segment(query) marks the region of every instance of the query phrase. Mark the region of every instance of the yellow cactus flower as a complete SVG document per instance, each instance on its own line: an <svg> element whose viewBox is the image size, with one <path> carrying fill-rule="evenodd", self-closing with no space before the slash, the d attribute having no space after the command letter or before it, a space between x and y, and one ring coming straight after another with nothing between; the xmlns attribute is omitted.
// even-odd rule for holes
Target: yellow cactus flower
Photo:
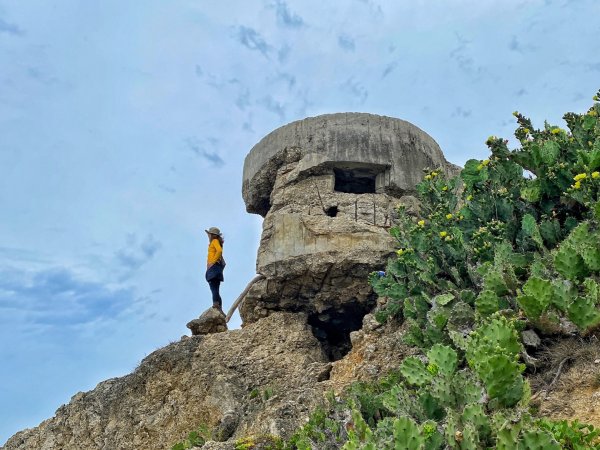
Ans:
<svg viewBox="0 0 600 450"><path fill-rule="evenodd" d="M600 178L600 172L596 171L592 173L591 176L593 179L597 179Z"/></svg>
<svg viewBox="0 0 600 450"><path fill-rule="evenodd" d="M453 214L450 213L445 216L447 220L448 219L449 220L453 218Z"/></svg>
<svg viewBox="0 0 600 450"><path fill-rule="evenodd" d="M405 252L405 250L404 249L400 249L396 251L396 252L398 256L402 256Z"/></svg>
<svg viewBox="0 0 600 450"><path fill-rule="evenodd" d="M526 127L523 131L527 134L531 133L529 132L531 131L527 128Z"/></svg>
<svg viewBox="0 0 600 450"><path fill-rule="evenodd" d="M561 130L560 128L555 128L551 130L551 133L554 134L558 134L562 131Z"/></svg>
<svg viewBox="0 0 600 450"><path fill-rule="evenodd" d="M440 237L444 238L449 234L446 231L442 231L439 233Z"/></svg>
<svg viewBox="0 0 600 450"><path fill-rule="evenodd" d="M589 112L588 115L594 117L598 115L597 111L593 110Z"/></svg>
<svg viewBox="0 0 600 450"><path fill-rule="evenodd" d="M432 178L432 176L431 175L427 175L423 178L425 178L425 180L431 180Z"/></svg>
<svg viewBox="0 0 600 450"><path fill-rule="evenodd" d="M446 187L445 185L443 188L442 186L442 191L447 191L448 189L447 185Z"/></svg>
<svg viewBox="0 0 600 450"><path fill-rule="evenodd" d="M435 171L434 170L431 174L432 177L435 177L439 175L439 173Z"/></svg>
<svg viewBox="0 0 600 450"><path fill-rule="evenodd" d="M484 159L486 160L483 160L481 164L484 166L487 166L490 162L490 160L488 159Z"/></svg>
<svg viewBox="0 0 600 450"><path fill-rule="evenodd" d="M574 178L575 181L579 181L583 180L587 178L587 174L585 173L581 173L577 175Z"/></svg>
<svg viewBox="0 0 600 450"><path fill-rule="evenodd" d="M443 239L446 241L451 241L452 239L452 237L451 236L447 236Z"/></svg>
<svg viewBox="0 0 600 450"><path fill-rule="evenodd" d="M573 189L580 189L581 187L581 183L580 181L576 181L574 185L572 185Z"/></svg>
<svg viewBox="0 0 600 450"><path fill-rule="evenodd" d="M467 201L471 201L473 199L473 195L469 195L468 197L467 195Z"/></svg>
<svg viewBox="0 0 600 450"><path fill-rule="evenodd" d="M420 220L419 222L418 220L418 224L420 227L424 227L425 223L425 220Z"/></svg>

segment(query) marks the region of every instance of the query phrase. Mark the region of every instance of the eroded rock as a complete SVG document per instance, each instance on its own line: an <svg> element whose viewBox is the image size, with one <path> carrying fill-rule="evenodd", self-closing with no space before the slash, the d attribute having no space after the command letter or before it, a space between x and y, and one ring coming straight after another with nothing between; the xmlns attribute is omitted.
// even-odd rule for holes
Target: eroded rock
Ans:
<svg viewBox="0 0 600 450"><path fill-rule="evenodd" d="M302 314L276 313L243 329L202 336L194 336L160 349L148 356L132 374L100 383L94 390L75 395L68 404L58 409L55 416L35 428L19 432L6 443L4 450L84 450L99 449L140 450L163 450L182 440L201 424L206 424L222 439L261 434L288 435L307 418L310 411L323 401L324 383L319 381L331 366ZM229 448L216 443L213 448Z"/></svg>
<svg viewBox="0 0 600 450"><path fill-rule="evenodd" d="M200 317L189 322L186 327L191 330L193 336L211 334L226 331L227 327L225 316L222 310L212 307L203 312Z"/></svg>

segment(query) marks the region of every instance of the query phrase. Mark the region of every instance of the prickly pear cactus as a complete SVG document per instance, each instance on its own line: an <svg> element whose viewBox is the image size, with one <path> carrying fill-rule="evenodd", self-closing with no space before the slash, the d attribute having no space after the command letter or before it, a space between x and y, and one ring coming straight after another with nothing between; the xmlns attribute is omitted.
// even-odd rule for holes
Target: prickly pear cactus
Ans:
<svg viewBox="0 0 600 450"><path fill-rule="evenodd" d="M502 272L498 270L498 266L494 265L494 268L488 272L484 278L484 290L489 290L493 292L499 296L505 295L509 293L508 287L504 279Z"/></svg>
<svg viewBox="0 0 600 450"><path fill-rule="evenodd" d="M394 421L393 429L393 433L395 445L395 448L399 448L409 450L423 450L425 439L419 427L414 420L408 417L400 417Z"/></svg>
<svg viewBox="0 0 600 450"><path fill-rule="evenodd" d="M490 398L496 400L501 407L513 406L520 400L523 394L524 382L522 375L525 366L518 363L519 354L521 347L517 333L513 325L505 318L501 316L491 319L470 335L467 346L467 360L483 382Z"/></svg>
<svg viewBox="0 0 600 450"><path fill-rule="evenodd" d="M475 301L476 308L478 313L485 317L489 316L498 311L499 309L499 299L497 295L494 291L490 290L483 290L479 295Z"/></svg>
<svg viewBox="0 0 600 450"><path fill-rule="evenodd" d="M456 370L458 362L458 356L456 351L450 347L436 343L427 353L429 363L435 373L440 373L441 375L448 376L452 375Z"/></svg>
<svg viewBox="0 0 600 450"><path fill-rule="evenodd" d="M566 245L562 245L555 254L554 261L555 267L559 274L568 279L575 281L580 279L588 273L587 268L583 259L575 250Z"/></svg>
<svg viewBox="0 0 600 450"><path fill-rule="evenodd" d="M600 311L595 303L591 298L585 297L579 297L568 307L568 316L571 321L581 329L584 330L594 327L600 324Z"/></svg>
<svg viewBox="0 0 600 450"><path fill-rule="evenodd" d="M431 382L432 378L432 374L428 371L426 365L418 358L413 356L405 359L400 367L400 371L402 374L411 385L422 386Z"/></svg>
<svg viewBox="0 0 600 450"><path fill-rule="evenodd" d="M518 446L518 450L561 450L562 447L547 433L539 430L523 432Z"/></svg>

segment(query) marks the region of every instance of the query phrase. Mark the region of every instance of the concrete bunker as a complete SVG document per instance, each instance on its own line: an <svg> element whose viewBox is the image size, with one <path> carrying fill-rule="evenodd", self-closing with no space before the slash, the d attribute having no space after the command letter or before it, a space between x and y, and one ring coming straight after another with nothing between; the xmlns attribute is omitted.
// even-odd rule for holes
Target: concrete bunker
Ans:
<svg viewBox="0 0 600 450"><path fill-rule="evenodd" d="M459 169L446 161L438 145L431 137L415 126L399 119L360 113L342 113L313 117L288 124L271 132L253 147L245 159L242 192L247 211L264 217L261 239L257 257L257 273L265 277L252 286L241 303L240 313L244 323L254 322L276 311L303 312L330 359L340 359L350 348L349 333L360 328L365 314L373 309L375 296L368 282L368 273L383 267L394 251L395 241L388 232L399 203L414 204L415 185L422 180L424 167L439 168L452 177Z"/></svg>

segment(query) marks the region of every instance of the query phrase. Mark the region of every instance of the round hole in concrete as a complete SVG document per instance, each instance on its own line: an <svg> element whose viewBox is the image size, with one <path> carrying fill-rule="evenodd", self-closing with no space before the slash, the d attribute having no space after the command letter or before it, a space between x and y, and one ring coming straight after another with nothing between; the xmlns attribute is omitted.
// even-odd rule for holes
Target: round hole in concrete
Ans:
<svg viewBox="0 0 600 450"><path fill-rule="evenodd" d="M331 206L325 211L328 217L336 217L338 213L338 207L336 206Z"/></svg>

